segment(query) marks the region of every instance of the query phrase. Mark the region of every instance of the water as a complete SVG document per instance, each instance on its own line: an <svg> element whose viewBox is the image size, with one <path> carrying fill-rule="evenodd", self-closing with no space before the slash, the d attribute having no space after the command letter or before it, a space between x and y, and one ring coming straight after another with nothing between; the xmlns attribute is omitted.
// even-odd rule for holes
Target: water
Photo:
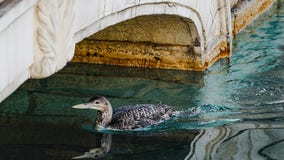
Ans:
<svg viewBox="0 0 284 160"><path fill-rule="evenodd" d="M269 159L277 160L284 159L284 58L284 0L276 2L270 11L262 15L252 24L235 37L233 47L233 55L231 59L220 60L204 73L196 72L133 68L71 63L60 72L48 78L39 80L29 80L24 84L12 95L0 104L0 159L7 160L23 159L60 160L79 156L95 148L101 149L101 144L111 147L103 159L156 159L237 159ZM105 130L96 131L92 125L97 112L71 109L72 105L85 102L94 95L102 95L108 97L114 107L140 103L162 103L174 106L176 110L185 111L200 107L201 113L187 117L179 117L143 130L131 132L121 132Z"/></svg>

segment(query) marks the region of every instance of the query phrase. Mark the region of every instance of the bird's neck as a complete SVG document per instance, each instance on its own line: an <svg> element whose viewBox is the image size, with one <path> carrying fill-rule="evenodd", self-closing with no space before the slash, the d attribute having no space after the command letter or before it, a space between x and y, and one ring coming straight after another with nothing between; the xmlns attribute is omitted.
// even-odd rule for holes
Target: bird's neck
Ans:
<svg viewBox="0 0 284 160"><path fill-rule="evenodd" d="M113 110L111 105L108 101L106 105L107 106L106 110L103 112L98 112L96 123L96 125L98 125L104 127L109 127L107 126L111 123L113 114Z"/></svg>

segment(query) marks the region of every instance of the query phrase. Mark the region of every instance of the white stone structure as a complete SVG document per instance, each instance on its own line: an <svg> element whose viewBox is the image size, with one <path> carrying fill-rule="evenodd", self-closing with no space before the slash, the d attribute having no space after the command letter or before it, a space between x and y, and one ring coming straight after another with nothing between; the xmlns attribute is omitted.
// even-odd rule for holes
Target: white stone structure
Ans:
<svg viewBox="0 0 284 160"><path fill-rule="evenodd" d="M11 0L0 3L0 102L10 94L21 84L26 80L30 78L43 78L51 75L63 68L67 62L71 60L74 54L75 44L85 38L107 27L139 16L150 15L170 15L182 17L193 22L194 26L197 31L200 45L194 49L199 51L200 55L201 66L214 61L223 50L231 50L232 37L231 2L237 4L238 0L169 0L167 1L161 0L60 0Z"/></svg>
<svg viewBox="0 0 284 160"><path fill-rule="evenodd" d="M15 90L26 80L30 77L30 67L33 63L34 49L34 7L36 4L36 0L19 1L12 1L14 2L6 5L5 3L9 1L7 0L2 2L0 10L0 102L3 100Z"/></svg>

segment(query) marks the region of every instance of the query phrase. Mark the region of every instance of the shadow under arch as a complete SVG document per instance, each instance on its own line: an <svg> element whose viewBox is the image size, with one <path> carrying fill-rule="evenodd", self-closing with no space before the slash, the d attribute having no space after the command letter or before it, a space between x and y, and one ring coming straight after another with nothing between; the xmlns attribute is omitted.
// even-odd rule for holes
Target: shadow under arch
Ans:
<svg viewBox="0 0 284 160"><path fill-rule="evenodd" d="M194 53L196 52L198 56L197 58L195 57L190 60L191 62L195 59L201 60L201 62L198 62L198 65L202 64L202 55L205 53L206 44L205 35L204 36L205 31L200 14L197 11L190 7L179 3L173 2L154 2L156 3L151 3L137 4L126 8L116 12L110 13L90 23L79 31L75 33L75 42L80 42L84 38L97 34L112 27L125 22L131 21L140 17L162 17L164 18L173 17L177 18L184 23L186 23L189 30L194 30L196 35L193 36L189 34L185 36L191 37L191 40L185 39L180 41L178 36L176 41L167 41L163 42L150 39L133 40L125 39L109 39L103 38L102 40L130 41L132 40L135 42L148 42L160 44L186 45L191 45L191 49ZM159 68L172 68L170 67L156 67ZM193 47L196 45L197 49ZM175 33L171 35L176 35ZM156 35L152 37L157 37ZM190 25L187 24L190 23ZM140 67L142 66L138 65Z"/></svg>
<svg viewBox="0 0 284 160"><path fill-rule="evenodd" d="M191 7L187 6L186 5L174 2L155 2L153 3L147 3L135 5L126 8L116 12L105 15L101 18L92 22L91 22L80 30L75 33L75 42L79 42L80 41L84 38L89 36L95 33L108 27L127 20L132 19L139 16L155 15L159 15L163 14L168 15L174 15L182 17L189 19L194 22L195 25L199 35L201 44L200 44L202 48L204 47L205 39L205 34L204 36L205 31L200 14L196 10ZM146 10L148 11L146 12L142 12ZM162 9L157 9L157 8L161 8Z"/></svg>

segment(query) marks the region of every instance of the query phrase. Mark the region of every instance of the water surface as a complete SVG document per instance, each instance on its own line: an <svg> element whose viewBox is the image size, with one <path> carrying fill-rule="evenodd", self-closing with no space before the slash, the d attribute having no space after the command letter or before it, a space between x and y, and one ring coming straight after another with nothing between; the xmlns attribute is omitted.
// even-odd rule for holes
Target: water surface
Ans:
<svg viewBox="0 0 284 160"><path fill-rule="evenodd" d="M92 125L96 115L96 111L78 110L71 109L72 105L85 102L94 95L102 95L108 98L115 108L120 106L141 103L163 103L173 106L175 110L189 110L193 108L207 105L219 108L213 112L207 112L188 118L177 118L153 127L141 132L111 132L112 137L111 148L105 159L156 159L253 159L284 159L284 59L284 0L278 0L270 11L262 15L252 24L235 37L233 45L233 55L231 59L224 59L219 61L208 70L202 73L198 72L150 69L70 63L63 70L48 78L39 80L28 80L14 93L0 104L0 159L6 160L23 159L50 159L55 160L70 159L100 145L102 134L110 134L106 131L95 131Z"/></svg>

